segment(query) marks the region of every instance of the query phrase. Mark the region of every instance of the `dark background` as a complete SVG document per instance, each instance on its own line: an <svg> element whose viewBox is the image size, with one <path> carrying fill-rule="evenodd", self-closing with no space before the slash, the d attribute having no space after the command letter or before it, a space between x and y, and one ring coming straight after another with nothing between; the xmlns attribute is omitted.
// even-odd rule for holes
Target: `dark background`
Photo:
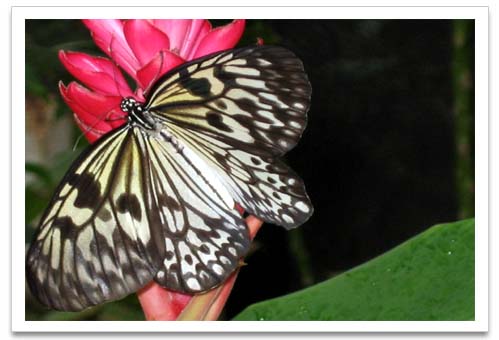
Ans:
<svg viewBox="0 0 499 340"><path fill-rule="evenodd" d="M473 216L474 197L473 188L473 136L474 131L473 90L474 21L421 20L249 20L240 46L255 44L257 36L263 38L265 44L279 44L291 49L302 59L313 89L312 104L309 114L309 124L298 146L285 157L287 161L303 178L316 211L307 223L292 231L266 224L258 234L222 316L228 320L251 303L286 294L327 279L381 254L434 224ZM87 30L79 21L37 21L26 22L26 53L27 107L42 107L34 117L49 125L71 113L57 93L57 82L62 79L67 83L71 78L57 60L58 49L85 51L92 54L101 54L93 45ZM29 241L46 199L69 163L78 153L69 142L68 153L61 153L53 163L62 165L60 169L32 163L26 165L27 172L36 179L26 186L27 241ZM70 316L42 310L28 295L26 319L141 319L135 295L120 302L129 309L101 310ZM43 119L44 103L51 103L55 119ZM75 140L79 134L75 127L70 127ZM214 20L214 26L228 22ZM39 184L48 176L47 185Z"/></svg>

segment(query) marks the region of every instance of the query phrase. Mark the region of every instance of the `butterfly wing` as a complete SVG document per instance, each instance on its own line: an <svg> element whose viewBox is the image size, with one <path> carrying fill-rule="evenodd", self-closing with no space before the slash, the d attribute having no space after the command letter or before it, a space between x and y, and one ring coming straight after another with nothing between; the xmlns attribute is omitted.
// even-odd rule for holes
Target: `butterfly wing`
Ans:
<svg viewBox="0 0 499 340"><path fill-rule="evenodd" d="M198 169L162 137L136 127L125 126L103 137L80 156L63 179L41 221L39 229L27 255L27 277L31 290L43 304L58 310L76 311L107 301L119 299L141 288L155 277L167 288L184 292L195 292L209 289L223 281L238 265L237 260L248 250L249 238L244 222L234 209L234 203L226 194L221 198L207 189L206 178L198 174Z"/></svg>
<svg viewBox="0 0 499 340"><path fill-rule="evenodd" d="M265 221L289 228L294 228L304 223L312 215L313 208L307 195L304 184L299 176L283 162L274 157L260 155L256 152L240 150L212 136L175 127L171 127L172 134L181 139L186 146L196 152L211 168L215 170L234 198L244 209Z"/></svg>
<svg viewBox="0 0 499 340"><path fill-rule="evenodd" d="M291 228L300 225L311 216L313 209L301 179L278 158L297 144L306 125L306 113L309 107L311 88L301 62L293 53L281 47L267 46L255 46L213 54L175 69L163 77L150 92L146 109L166 123L173 135L194 151L218 173L233 196L247 211L269 222Z"/></svg>
<svg viewBox="0 0 499 340"><path fill-rule="evenodd" d="M146 206L151 204L141 198L148 196L149 188L143 184L147 181L140 157L140 152L132 130L125 126L104 136L78 158L63 179L42 219L37 233L27 255L27 276L31 290L42 303L54 309L71 311L78 310L107 301L121 298L145 285L157 273L165 252L161 240L163 236L160 226L148 212Z"/></svg>
<svg viewBox="0 0 499 340"><path fill-rule="evenodd" d="M198 157L186 149L181 151L176 144L170 142L169 132L165 130L156 135L143 134L141 145L146 157L149 161L151 184L152 190L162 217L161 224L163 229L166 252L161 268L155 277L157 282L168 289L188 293L196 293L208 290L222 283L239 265L239 260L249 249L249 234L244 220L235 208L234 200L213 171Z"/></svg>

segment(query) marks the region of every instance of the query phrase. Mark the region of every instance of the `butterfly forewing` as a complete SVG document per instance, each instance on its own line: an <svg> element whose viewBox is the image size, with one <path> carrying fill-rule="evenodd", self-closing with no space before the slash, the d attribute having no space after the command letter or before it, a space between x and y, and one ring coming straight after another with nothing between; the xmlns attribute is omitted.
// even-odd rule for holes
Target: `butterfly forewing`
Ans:
<svg viewBox="0 0 499 340"><path fill-rule="evenodd" d="M182 127L213 135L240 149L250 149L255 152L276 155L280 155L292 148L298 141L306 125L306 115L309 105L311 89L301 61L290 51L280 47L268 46L254 46L216 54L191 63L171 72L151 90L147 108L165 118L170 122Z"/></svg>
<svg viewBox="0 0 499 340"><path fill-rule="evenodd" d="M181 152L160 133L151 134L137 127L126 126L105 136L75 163L61 183L40 225L40 229L28 253L27 270L30 287L42 303L54 309L74 311L104 302L121 298L142 287L153 279L169 289L189 293L205 291L221 283L234 271L249 245L249 237L245 222L234 208L234 201L220 182L198 159Z"/></svg>
<svg viewBox="0 0 499 340"><path fill-rule="evenodd" d="M142 160L132 130L124 127L105 136L77 160L61 182L40 224L40 228L27 254L27 266L28 280L32 290L44 304L52 308L62 310L77 310L109 300L115 300L135 291L150 281L160 267L165 252L161 240L163 236L160 224L154 221L154 210L151 214L147 193L151 189L143 183L149 182L142 168Z"/></svg>

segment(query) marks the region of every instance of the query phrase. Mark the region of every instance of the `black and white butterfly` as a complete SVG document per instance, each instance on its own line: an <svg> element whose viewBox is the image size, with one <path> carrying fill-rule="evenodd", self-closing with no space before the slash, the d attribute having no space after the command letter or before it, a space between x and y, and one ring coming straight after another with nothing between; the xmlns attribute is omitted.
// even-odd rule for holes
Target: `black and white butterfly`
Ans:
<svg viewBox="0 0 499 340"><path fill-rule="evenodd" d="M108 133L82 153L67 172L42 218L38 231L27 255L27 275L30 289L42 303L53 309L75 311L107 301L119 299L139 289L152 280L171 290L194 294L208 290L222 283L238 266L239 260L249 250L249 235L245 221L235 208L236 203L266 222L293 228L303 223L311 216L313 209L301 179L278 158L298 143L306 124L306 115L310 102L311 88L301 62L293 53L283 47L253 46L219 52L182 65L172 70L159 79L146 95L146 104L140 104L129 98L122 100L121 109L129 114L127 123Z"/></svg>

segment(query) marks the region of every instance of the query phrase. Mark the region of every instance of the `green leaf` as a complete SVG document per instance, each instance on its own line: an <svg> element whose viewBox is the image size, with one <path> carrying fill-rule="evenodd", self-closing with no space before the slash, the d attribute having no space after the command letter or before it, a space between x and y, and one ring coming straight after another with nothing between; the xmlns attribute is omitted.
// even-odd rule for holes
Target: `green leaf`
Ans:
<svg viewBox="0 0 499 340"><path fill-rule="evenodd" d="M474 320L474 219L433 226L424 232L382 255L362 265L329 280L295 293L252 305L236 316L234 320Z"/></svg>

